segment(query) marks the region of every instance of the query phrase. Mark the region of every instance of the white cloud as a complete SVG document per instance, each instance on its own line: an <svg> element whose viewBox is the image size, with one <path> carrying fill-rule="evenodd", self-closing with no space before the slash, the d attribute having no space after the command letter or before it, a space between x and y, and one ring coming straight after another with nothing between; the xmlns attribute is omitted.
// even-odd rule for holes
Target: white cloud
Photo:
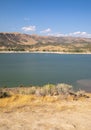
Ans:
<svg viewBox="0 0 91 130"><path fill-rule="evenodd" d="M85 32L81 32L81 35L87 35L89 34Z"/></svg>
<svg viewBox="0 0 91 130"><path fill-rule="evenodd" d="M21 29L26 32L29 31L36 31L36 26L25 26L27 27L22 27Z"/></svg>
<svg viewBox="0 0 91 130"><path fill-rule="evenodd" d="M64 35L66 34L59 33L48 33L49 36L60 37L66 36Z"/></svg>
<svg viewBox="0 0 91 130"><path fill-rule="evenodd" d="M70 33L68 34L69 36L80 37L84 37L91 38L91 34L90 34L86 32L77 31L77 32Z"/></svg>
<svg viewBox="0 0 91 130"><path fill-rule="evenodd" d="M64 34L60 33L56 33L55 36L57 37L61 37L66 36Z"/></svg>
<svg viewBox="0 0 91 130"><path fill-rule="evenodd" d="M51 29L49 28L46 29L39 32L42 33L47 33L51 32Z"/></svg>
<svg viewBox="0 0 91 130"><path fill-rule="evenodd" d="M79 31L71 33L74 35L78 35L82 33Z"/></svg>
<svg viewBox="0 0 91 130"><path fill-rule="evenodd" d="M48 33L49 36L61 37L65 37L69 36L74 37L80 37L91 38L91 34L90 34L86 32L76 31L78 32L67 33L69 34L57 33Z"/></svg>

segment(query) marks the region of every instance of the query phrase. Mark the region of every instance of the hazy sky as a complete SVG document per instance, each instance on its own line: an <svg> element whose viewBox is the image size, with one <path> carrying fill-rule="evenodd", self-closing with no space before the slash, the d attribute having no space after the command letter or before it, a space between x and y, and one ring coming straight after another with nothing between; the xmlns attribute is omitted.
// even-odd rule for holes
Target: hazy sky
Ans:
<svg viewBox="0 0 91 130"><path fill-rule="evenodd" d="M0 32L19 32L31 34L48 35L63 36L80 36L91 37L91 0L0 0Z"/></svg>

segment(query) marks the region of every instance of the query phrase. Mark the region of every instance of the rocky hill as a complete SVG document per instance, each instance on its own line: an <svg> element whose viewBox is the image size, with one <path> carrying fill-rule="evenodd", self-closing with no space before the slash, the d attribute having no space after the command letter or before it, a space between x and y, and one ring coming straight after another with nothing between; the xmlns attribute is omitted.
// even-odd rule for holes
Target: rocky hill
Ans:
<svg viewBox="0 0 91 130"><path fill-rule="evenodd" d="M17 33L0 33L0 51L50 51L67 52L91 52L91 38L85 38L69 37L61 37L45 36L32 35Z"/></svg>

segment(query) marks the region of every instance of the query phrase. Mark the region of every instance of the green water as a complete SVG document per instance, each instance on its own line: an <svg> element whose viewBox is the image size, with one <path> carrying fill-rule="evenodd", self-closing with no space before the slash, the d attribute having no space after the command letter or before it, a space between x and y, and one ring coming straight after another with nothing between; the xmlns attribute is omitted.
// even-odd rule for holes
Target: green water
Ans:
<svg viewBox="0 0 91 130"><path fill-rule="evenodd" d="M49 83L57 84L58 83L66 83L74 85L76 87L82 88L87 90L90 91L91 91L91 55L87 55L81 54L77 55L73 54L45 54L27 53L21 54L11 53L9 54L0 54L0 87L4 86L13 87L19 86L21 84L26 85L24 86L31 85L41 85Z"/></svg>

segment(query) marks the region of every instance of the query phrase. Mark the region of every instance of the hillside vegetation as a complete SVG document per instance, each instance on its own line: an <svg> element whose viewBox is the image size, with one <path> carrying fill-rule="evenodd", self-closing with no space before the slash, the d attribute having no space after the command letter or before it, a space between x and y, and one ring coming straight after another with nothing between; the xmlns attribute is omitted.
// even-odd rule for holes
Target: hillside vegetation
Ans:
<svg viewBox="0 0 91 130"><path fill-rule="evenodd" d="M91 39L89 38L85 38L69 37L61 37L45 36L32 35L17 33L0 33L0 51L27 51L31 52L36 51L42 51L46 52L44 51L60 52L91 52Z"/></svg>

